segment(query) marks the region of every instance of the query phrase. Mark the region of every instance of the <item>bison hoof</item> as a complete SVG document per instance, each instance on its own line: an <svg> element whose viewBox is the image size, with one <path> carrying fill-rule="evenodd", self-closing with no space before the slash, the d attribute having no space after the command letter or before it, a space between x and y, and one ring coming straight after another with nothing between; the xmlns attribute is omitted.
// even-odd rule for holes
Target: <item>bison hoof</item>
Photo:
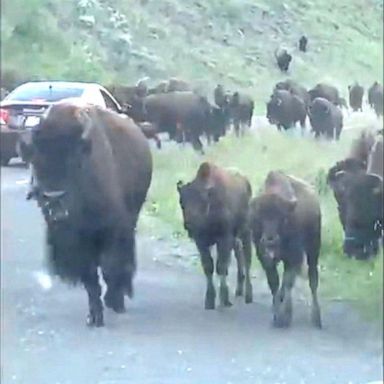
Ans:
<svg viewBox="0 0 384 384"><path fill-rule="evenodd" d="M220 290L220 305L224 307L228 307L232 306L232 304L229 299L229 292L228 287L221 287Z"/></svg>
<svg viewBox="0 0 384 384"><path fill-rule="evenodd" d="M245 303L247 303L248 304L253 302L253 296L252 292L248 292L247 294L246 292L245 299Z"/></svg>
<svg viewBox="0 0 384 384"><path fill-rule="evenodd" d="M288 328L290 325L290 320L288 316L284 315L277 315L275 314L273 318L273 326L277 328Z"/></svg>
<svg viewBox="0 0 384 384"><path fill-rule="evenodd" d="M111 309L115 312L120 314L126 312L124 301L124 294L122 293L117 293L111 294L108 290L104 297L104 302L106 306L106 307Z"/></svg>
<svg viewBox="0 0 384 384"><path fill-rule="evenodd" d="M243 295L243 288L241 287L237 287L236 291L235 292L236 297L244 296Z"/></svg>
<svg viewBox="0 0 384 384"><path fill-rule="evenodd" d="M103 327L104 325L103 314L101 313L97 313L99 314L90 314L87 316L87 320L86 322L89 327Z"/></svg>
<svg viewBox="0 0 384 384"><path fill-rule="evenodd" d="M205 309L207 310L211 310L215 309L215 297L213 296L207 295L205 299Z"/></svg>

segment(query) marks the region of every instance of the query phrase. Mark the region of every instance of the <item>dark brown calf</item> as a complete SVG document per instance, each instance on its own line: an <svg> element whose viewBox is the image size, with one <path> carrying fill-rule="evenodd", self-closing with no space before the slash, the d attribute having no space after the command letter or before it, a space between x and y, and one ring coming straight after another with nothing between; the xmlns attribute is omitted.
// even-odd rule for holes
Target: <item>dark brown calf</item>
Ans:
<svg viewBox="0 0 384 384"><path fill-rule="evenodd" d="M321 213L318 198L310 188L303 182L278 171L274 171L269 173L265 182L264 191L252 200L250 208L250 220L253 238L259 260L267 276L268 283L273 297L273 324L278 327L286 327L290 325L292 316L292 304L291 293L296 277L306 260L308 267L309 283L312 294L312 322L316 327L321 328L321 322L320 309L317 298L318 276L318 260L321 242ZM284 263L284 271L281 287L277 269L277 265L280 261Z"/></svg>
<svg viewBox="0 0 384 384"><path fill-rule="evenodd" d="M207 281L207 287L205 299L205 309L214 309L216 293L213 281L214 263L210 250L212 246L216 246L217 252L216 272L220 277L220 304L224 306L230 306L229 293L226 279L232 250L233 249L237 260L238 272L236 295L241 296L243 292L244 280L245 278L245 301L249 304L252 300L252 288L250 278L251 256L251 239L247 221L248 204L251 197L251 188L247 179L242 175L222 169L210 163L205 162L199 167L196 177L191 182L184 184L179 180L177 187L179 194L179 200L183 215L184 226L190 238L194 240L201 256L201 261ZM245 277L244 274L244 261L245 263Z"/></svg>

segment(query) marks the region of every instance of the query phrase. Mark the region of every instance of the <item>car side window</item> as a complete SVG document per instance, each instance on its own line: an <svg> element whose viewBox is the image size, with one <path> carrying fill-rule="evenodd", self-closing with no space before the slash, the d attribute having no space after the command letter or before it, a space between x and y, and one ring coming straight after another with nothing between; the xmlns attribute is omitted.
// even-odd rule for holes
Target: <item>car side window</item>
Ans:
<svg viewBox="0 0 384 384"><path fill-rule="evenodd" d="M119 112L119 109L115 102L113 101L109 95L102 90L100 90L102 96L104 100L106 107L107 108L112 110L116 112Z"/></svg>

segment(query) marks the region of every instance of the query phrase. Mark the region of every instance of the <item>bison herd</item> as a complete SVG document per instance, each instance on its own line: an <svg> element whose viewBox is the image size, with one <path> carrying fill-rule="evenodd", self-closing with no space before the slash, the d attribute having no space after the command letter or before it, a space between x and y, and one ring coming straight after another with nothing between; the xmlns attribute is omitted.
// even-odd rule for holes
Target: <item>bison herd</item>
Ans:
<svg viewBox="0 0 384 384"><path fill-rule="evenodd" d="M51 106L32 132L31 157L32 170L31 187L28 197L36 199L47 225L47 250L52 272L67 281L84 284L89 302L88 325L103 326L103 305L98 275L99 268L107 287L103 300L105 305L118 313L125 311L124 296L133 296L133 280L136 268L135 234L137 221L152 179L152 156L146 137L157 138L158 132L167 132L172 140L191 143L196 150L202 151L201 135L205 135L208 142L217 141L226 134L229 122L233 124L235 134L240 136L251 124L254 102L248 95L238 92L228 93L221 84L213 90L213 104L193 91L187 82L172 79L151 89L142 81L131 87L108 87L132 119L98 107L63 102ZM268 281L273 303L273 324L278 327L289 327L292 317L292 287L304 263L308 266L309 284L312 296L312 324L321 329L321 316L317 295L318 279L318 261L321 244L321 209L318 196L308 184L279 170L269 172L261 189L254 196L249 180L238 172L230 171L208 162L203 162L192 181L176 183L184 226L189 236L197 245L206 279L205 309L214 309L216 304L216 290L213 277L215 270L219 278L219 303L223 306L232 306L227 281L229 263L233 250L237 263L237 296L244 295L246 304L252 302L252 287L250 273L252 258L252 243ZM344 252L361 260L377 254L383 231L383 135L366 131L354 142L348 157L337 162L328 172L327 181L335 196L344 233ZM267 106L267 119L281 129L288 129L299 122L303 130L308 115L315 136L339 139L343 124L342 101L337 88L321 83L309 90L290 80L276 84ZM378 115L382 115L382 86L376 83L368 90L368 100ZM361 110L364 90L359 84L349 86L351 108ZM284 271L280 279L277 266L281 261ZM211 250L214 245L217 250L217 261L212 257Z"/></svg>
<svg viewBox="0 0 384 384"><path fill-rule="evenodd" d="M170 139L180 143L190 142L195 150L204 153L202 140L204 136L208 144L216 142L227 133L232 125L236 136L242 136L247 129L251 127L254 108L254 102L250 96L241 92L229 92L222 84L218 84L212 93L212 103L207 96L199 95L189 83L183 80L173 78L168 81L164 81L152 88L147 87L145 80L140 80L135 86L106 86L123 107L123 111L139 125L146 137L155 140L158 148L162 148L158 133L168 133ZM278 130L287 130L299 123L304 133L308 117L312 133L315 138L339 139L343 126L343 117L342 108L347 108L347 101L340 96L339 90L334 86L328 84L320 83L309 90L291 79L276 84L266 105L266 116L269 122L277 126ZM368 89L368 102L378 116L383 116L383 86L376 82ZM348 86L349 98L349 105L353 111L361 111L363 107L364 88L357 83Z"/></svg>

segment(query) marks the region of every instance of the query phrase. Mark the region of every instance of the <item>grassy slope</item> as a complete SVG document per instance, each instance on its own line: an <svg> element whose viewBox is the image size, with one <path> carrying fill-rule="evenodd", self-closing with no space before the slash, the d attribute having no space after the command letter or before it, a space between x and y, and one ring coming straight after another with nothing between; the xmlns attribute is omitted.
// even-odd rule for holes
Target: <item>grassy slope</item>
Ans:
<svg viewBox="0 0 384 384"><path fill-rule="evenodd" d="M2 53L3 67L29 76L80 79L106 81L113 79L126 83L133 83L139 77L148 75L155 81L174 75L193 81L204 90L210 89L216 82L221 81L231 87L246 90L254 96L259 110L263 109L263 102L269 94L272 82L279 80L281 75L274 65L273 52L279 46L284 46L294 51L294 60L291 70L291 75L309 86L320 80L331 81L345 90L346 84L356 79L368 85L383 76L382 33L382 8L377 0L340 0L332 4L324 0L295 0L287 2L272 0L112 0L68 0L61 2L46 0L3 0L2 5ZM309 38L309 52L304 55L298 52L295 46L301 33L306 33ZM95 25L88 26L80 21L80 16L94 17Z"/></svg>

